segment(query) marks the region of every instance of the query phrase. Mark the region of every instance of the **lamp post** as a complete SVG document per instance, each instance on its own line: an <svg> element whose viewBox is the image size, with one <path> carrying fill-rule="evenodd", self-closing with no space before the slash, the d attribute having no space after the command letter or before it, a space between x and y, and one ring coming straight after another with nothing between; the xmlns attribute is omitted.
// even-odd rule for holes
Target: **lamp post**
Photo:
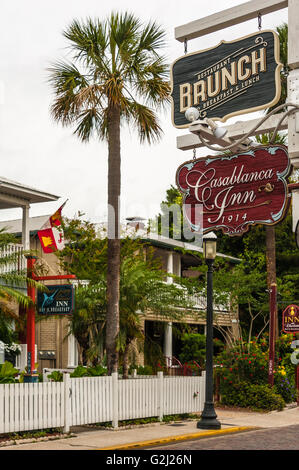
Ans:
<svg viewBox="0 0 299 470"><path fill-rule="evenodd" d="M220 429L221 425L217 418L214 407L213 396L213 265L216 255L217 236L212 232L203 237L203 252L206 263L208 267L207 278L207 307L206 330L206 371L205 394L205 399L204 408L200 419L197 424L197 428L202 429Z"/></svg>

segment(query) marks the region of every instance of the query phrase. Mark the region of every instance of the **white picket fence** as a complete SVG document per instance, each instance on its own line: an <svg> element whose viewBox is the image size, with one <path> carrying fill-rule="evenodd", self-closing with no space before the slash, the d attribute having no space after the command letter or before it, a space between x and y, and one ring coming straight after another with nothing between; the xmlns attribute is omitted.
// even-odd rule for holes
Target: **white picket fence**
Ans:
<svg viewBox="0 0 299 470"><path fill-rule="evenodd" d="M64 374L64 382L56 382L4 384L0 385L0 434L29 430L61 427L65 432L69 432L71 426L107 422L111 422L114 428L118 428L118 421L123 420L150 417L158 417L161 421L165 415L199 412L203 411L205 390L205 372L202 376L186 377L168 377L159 372L157 376L142 379L136 378L125 380L119 380L117 372L111 376L70 378L69 374Z"/></svg>

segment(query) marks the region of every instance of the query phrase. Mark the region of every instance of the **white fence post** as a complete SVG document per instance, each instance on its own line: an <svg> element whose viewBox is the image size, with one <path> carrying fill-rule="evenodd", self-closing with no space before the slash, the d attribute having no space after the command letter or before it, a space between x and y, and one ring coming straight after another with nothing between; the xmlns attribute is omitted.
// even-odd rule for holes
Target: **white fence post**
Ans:
<svg viewBox="0 0 299 470"><path fill-rule="evenodd" d="M200 411L202 412L204 408L205 398L205 385L206 381L205 374L206 376L206 371L202 371L201 381L200 390Z"/></svg>
<svg viewBox="0 0 299 470"><path fill-rule="evenodd" d="M69 433L70 429L70 416L71 406L70 408L71 402L70 398L71 394L70 377L69 373L64 373L63 375L64 391L64 427L63 432L65 433Z"/></svg>
<svg viewBox="0 0 299 470"><path fill-rule="evenodd" d="M159 421L162 421L163 420L164 408L164 388L163 377L163 373L164 372L161 371L157 372L158 387L158 415Z"/></svg>
<svg viewBox="0 0 299 470"><path fill-rule="evenodd" d="M118 374L119 373L116 372L112 373L112 401L113 413L112 424L113 428L118 428L119 406L119 401L118 396L119 392L118 388Z"/></svg>

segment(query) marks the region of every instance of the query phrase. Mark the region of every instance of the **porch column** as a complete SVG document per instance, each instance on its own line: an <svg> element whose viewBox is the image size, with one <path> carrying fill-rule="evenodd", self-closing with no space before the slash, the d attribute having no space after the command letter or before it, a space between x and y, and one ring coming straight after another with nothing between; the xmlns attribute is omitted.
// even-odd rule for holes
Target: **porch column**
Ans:
<svg viewBox="0 0 299 470"><path fill-rule="evenodd" d="M73 368L77 367L78 363L78 351L75 336L72 334L71 333L68 337L68 360L67 367L69 368Z"/></svg>
<svg viewBox="0 0 299 470"><path fill-rule="evenodd" d="M167 255L167 273L172 274L173 274L174 265L173 258L173 252L168 252ZM167 277L167 282L168 284L172 284L173 282L173 278L171 277Z"/></svg>
<svg viewBox="0 0 299 470"><path fill-rule="evenodd" d="M168 322L165 324L164 331L164 355L166 359L167 363L167 367L172 365L172 354L173 356L172 349L172 322ZM174 263L173 262L173 252L168 252L167 255L167 273L173 274ZM173 278L169 277L167 277L167 281L168 285L173 283Z"/></svg>
<svg viewBox="0 0 299 470"><path fill-rule="evenodd" d="M172 364L172 324L171 322L167 322L165 325L164 334L164 355L167 361L167 366L171 366Z"/></svg>
<svg viewBox="0 0 299 470"><path fill-rule="evenodd" d="M30 208L29 204L26 204L26 205L22 207L22 243L25 250L29 250L30 248L30 238L29 219L29 208Z"/></svg>

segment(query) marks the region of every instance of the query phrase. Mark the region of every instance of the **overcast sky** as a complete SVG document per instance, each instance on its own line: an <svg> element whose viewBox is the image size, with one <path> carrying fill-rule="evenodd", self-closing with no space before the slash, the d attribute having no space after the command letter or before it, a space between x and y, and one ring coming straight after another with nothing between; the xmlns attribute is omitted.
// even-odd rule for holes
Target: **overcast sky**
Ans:
<svg viewBox="0 0 299 470"><path fill-rule="evenodd" d="M242 0L187 0L153 0L147 1L125 0L112 0L105 2L98 0L53 0L46 2L39 0L2 0L0 20L0 134L1 176L62 197L58 202L31 205L30 216L49 214L55 211L65 199L69 200L62 213L71 218L79 210L85 213L85 218L97 223L106 218L107 184L107 144L98 141L82 144L72 133L72 128L63 128L51 119L49 109L53 95L47 80L47 69L51 62L65 58L67 42L61 34L72 20L93 17L104 19L112 10L131 11L143 21L155 20L167 31L167 47L164 52L170 64L184 53L184 45L174 39L174 28L189 22L246 2ZM165 134L159 145L139 145L136 135L124 128L121 135L122 181L121 214L123 218L133 216L153 217L159 210L159 206L171 184L175 184L175 173L178 166L185 161L192 158L192 151L181 151L176 148L176 137L188 131L174 128L171 121L171 111L169 106L168 111L159 117ZM217 45L222 40L230 41L259 30L257 19L188 42L188 53ZM262 29L274 29L287 20L287 8L262 17ZM0 212L0 221L21 217L21 209ZM197 155L209 154L207 150L197 150ZM245 115L226 121L245 120ZM253 119L258 114L251 114L246 116Z"/></svg>

